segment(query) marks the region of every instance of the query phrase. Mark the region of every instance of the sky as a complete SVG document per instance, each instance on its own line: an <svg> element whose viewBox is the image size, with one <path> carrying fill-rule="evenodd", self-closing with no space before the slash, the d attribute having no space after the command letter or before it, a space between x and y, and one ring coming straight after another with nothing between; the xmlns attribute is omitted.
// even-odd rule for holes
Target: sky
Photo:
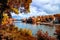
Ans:
<svg viewBox="0 0 60 40"><path fill-rule="evenodd" d="M32 0L32 2L30 6L30 13L24 14L23 12L22 14L20 13L17 15L13 13L12 12L12 17L15 18L27 18L31 16L36 16L47 15L60 13L60 0Z"/></svg>

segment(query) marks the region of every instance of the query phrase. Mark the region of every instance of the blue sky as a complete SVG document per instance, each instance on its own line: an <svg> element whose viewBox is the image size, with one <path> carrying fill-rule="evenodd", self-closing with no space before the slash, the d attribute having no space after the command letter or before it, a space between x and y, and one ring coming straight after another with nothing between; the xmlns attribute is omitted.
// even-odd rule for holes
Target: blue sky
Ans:
<svg viewBox="0 0 60 40"><path fill-rule="evenodd" d="M12 15L14 19L16 17L19 18L23 18L33 16L44 15L55 14L60 13L60 0L32 0L31 7L30 5L30 10L31 12L27 14L22 13L21 15L21 13L17 15L13 13Z"/></svg>

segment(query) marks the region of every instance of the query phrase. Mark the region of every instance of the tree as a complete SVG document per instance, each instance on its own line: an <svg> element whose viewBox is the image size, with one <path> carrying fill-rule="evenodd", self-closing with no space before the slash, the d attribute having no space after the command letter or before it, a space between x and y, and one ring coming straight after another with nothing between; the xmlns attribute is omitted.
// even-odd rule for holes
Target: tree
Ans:
<svg viewBox="0 0 60 40"><path fill-rule="evenodd" d="M29 8L30 4L32 1L33 0L0 0L0 25L2 22L4 12L3 14L4 11L5 13L5 10L8 15L8 16L12 16L11 15L9 12L12 11L16 13L17 15L19 13L18 9L20 6L20 10L21 14L22 12L26 13L30 12ZM24 9L22 9L23 6ZM10 11L8 11L8 10L9 10Z"/></svg>

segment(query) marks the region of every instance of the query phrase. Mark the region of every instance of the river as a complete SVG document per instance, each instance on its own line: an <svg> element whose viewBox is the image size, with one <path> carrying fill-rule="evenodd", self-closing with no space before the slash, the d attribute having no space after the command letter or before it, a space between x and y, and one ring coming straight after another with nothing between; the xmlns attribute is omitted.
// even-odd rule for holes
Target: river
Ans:
<svg viewBox="0 0 60 40"><path fill-rule="evenodd" d="M17 27L22 28L26 28L32 30L32 34L33 32L34 36L39 29L43 31L44 32L48 31L48 32L50 36L54 36L55 28L54 26L50 26L42 25L35 25L23 23L19 21L15 21L14 23Z"/></svg>

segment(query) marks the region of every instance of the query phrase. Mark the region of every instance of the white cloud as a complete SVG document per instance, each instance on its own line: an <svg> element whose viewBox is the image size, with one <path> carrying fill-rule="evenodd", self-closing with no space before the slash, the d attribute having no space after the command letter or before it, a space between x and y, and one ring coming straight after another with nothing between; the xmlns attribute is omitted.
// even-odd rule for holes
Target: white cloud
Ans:
<svg viewBox="0 0 60 40"><path fill-rule="evenodd" d="M45 4L50 2L50 0L33 0L32 4L34 5L34 4L39 6L40 5Z"/></svg>
<svg viewBox="0 0 60 40"><path fill-rule="evenodd" d="M48 14L41 9L36 8L38 7L31 6L31 10L30 8L31 11L30 16L35 16L42 15L46 15ZM38 10L39 10L39 11L38 12Z"/></svg>
<svg viewBox="0 0 60 40"><path fill-rule="evenodd" d="M47 10L51 12L55 12L53 13L57 12L57 14L60 9L59 4L60 6L60 0L39 0L35 1L33 0L32 5L42 8L43 10Z"/></svg>
<svg viewBox="0 0 60 40"><path fill-rule="evenodd" d="M47 15L47 13L43 11L40 10L42 9L38 9L39 10L41 11L38 11L37 12L37 7L31 6L30 5L30 10L31 12L27 14L21 14L21 13L17 15L13 13L12 16L19 16L23 18L27 17L25 18L27 18L31 16L35 16L42 15Z"/></svg>
<svg viewBox="0 0 60 40"><path fill-rule="evenodd" d="M60 0L53 0L53 2L51 3L56 4L60 4Z"/></svg>
<svg viewBox="0 0 60 40"><path fill-rule="evenodd" d="M31 3L30 10L31 12L27 14L20 14L18 15L14 14L11 16L16 16L14 15L19 16L23 17L22 18L31 16L44 15L48 15L50 12L51 14L60 12L59 10L60 10L59 4L60 6L60 0L32 0L32 5Z"/></svg>
<svg viewBox="0 0 60 40"><path fill-rule="evenodd" d="M48 5L44 5L43 8L49 11L55 11L59 10L59 7L54 5L46 4Z"/></svg>
<svg viewBox="0 0 60 40"><path fill-rule="evenodd" d="M12 17L13 16L17 16L17 14L11 12Z"/></svg>

